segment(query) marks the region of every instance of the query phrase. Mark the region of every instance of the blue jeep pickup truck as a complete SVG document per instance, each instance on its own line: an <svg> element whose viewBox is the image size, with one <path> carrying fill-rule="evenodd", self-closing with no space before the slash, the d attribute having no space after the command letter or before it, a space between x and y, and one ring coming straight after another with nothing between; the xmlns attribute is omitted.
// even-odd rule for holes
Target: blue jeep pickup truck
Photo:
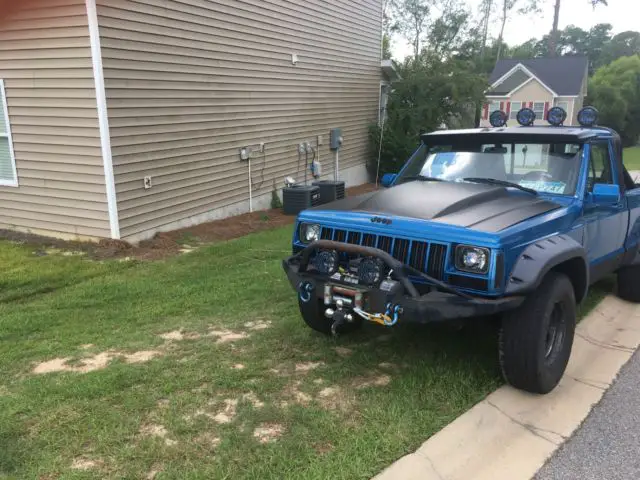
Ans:
<svg viewBox="0 0 640 480"><path fill-rule="evenodd" d="M428 323L500 313L499 361L507 383L529 392L546 393L554 389L563 375L571 353L576 321L576 307L585 299L589 286L604 276L617 272L619 296L630 301L640 301L640 185L636 185L623 164L621 140L617 132L596 125L597 111L587 106L578 113L580 126L563 126L567 113L556 107L548 112L549 125L534 126L535 113L527 108L517 113L519 126L508 126L505 112L493 112L490 128L438 131L422 135L419 147L398 173L383 177L384 189L305 210L299 214L293 235L293 253L282 265L297 296L302 317L311 329L328 334L352 331L368 320L387 326L405 322Z"/></svg>

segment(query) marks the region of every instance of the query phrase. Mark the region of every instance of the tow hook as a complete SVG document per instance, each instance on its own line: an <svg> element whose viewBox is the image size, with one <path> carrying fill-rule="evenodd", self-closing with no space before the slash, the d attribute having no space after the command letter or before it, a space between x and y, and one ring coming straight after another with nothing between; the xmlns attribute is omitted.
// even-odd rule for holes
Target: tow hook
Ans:
<svg viewBox="0 0 640 480"><path fill-rule="evenodd" d="M343 324L349 323L353 321L353 317L350 313L346 313L343 307L344 305L342 300L338 300L336 303L336 310L329 308L325 311L325 316L333 320L331 328L331 332L334 337L338 337L339 329Z"/></svg>
<svg viewBox="0 0 640 480"><path fill-rule="evenodd" d="M302 302L305 303L309 302L312 296L312 293L315 287L311 282L301 282L298 287L299 297Z"/></svg>

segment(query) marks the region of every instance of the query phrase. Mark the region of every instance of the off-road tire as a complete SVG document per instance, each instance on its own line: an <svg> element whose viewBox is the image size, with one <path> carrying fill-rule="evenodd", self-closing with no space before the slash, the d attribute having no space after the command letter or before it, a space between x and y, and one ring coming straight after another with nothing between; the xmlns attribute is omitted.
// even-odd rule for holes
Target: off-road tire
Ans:
<svg viewBox="0 0 640 480"><path fill-rule="evenodd" d="M622 267L617 274L617 288L619 297L625 300L636 303L640 303L640 265L633 265L635 266Z"/></svg>
<svg viewBox="0 0 640 480"><path fill-rule="evenodd" d="M299 299L298 300L300 312L304 321L309 327L318 332L328 335L332 335L331 328L333 321L324 315L326 308L324 304L321 300L314 301L313 299L306 303ZM362 319L354 315L354 319L353 322L343 324L338 330L337 334L343 334L352 332L362 327Z"/></svg>
<svg viewBox="0 0 640 480"><path fill-rule="evenodd" d="M564 274L549 272L535 292L531 293L520 307L503 315L499 338L499 360L504 378L513 387L533 393L546 394L555 388L564 374L571 353L576 323L576 306L574 289L568 277Z"/></svg>

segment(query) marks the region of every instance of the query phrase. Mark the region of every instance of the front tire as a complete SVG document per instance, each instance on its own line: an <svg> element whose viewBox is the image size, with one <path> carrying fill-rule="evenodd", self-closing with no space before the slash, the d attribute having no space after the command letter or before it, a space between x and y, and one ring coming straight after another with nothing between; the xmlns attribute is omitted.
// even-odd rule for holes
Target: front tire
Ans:
<svg viewBox="0 0 640 480"><path fill-rule="evenodd" d="M312 299L306 303L299 299L298 300L300 312L304 321L309 327L318 332L328 335L332 335L331 328L333 321L324 315L326 308L324 304L321 300ZM343 324L338 330L339 334L349 333L358 330L362 325L362 319L354 315L353 322Z"/></svg>
<svg viewBox="0 0 640 480"><path fill-rule="evenodd" d="M534 393L547 394L555 388L564 374L571 353L576 323L576 306L574 289L568 277L563 274L551 272L544 279L538 289L529 296L519 308L504 315L500 332L499 347L499 359L503 375L506 381L516 388Z"/></svg>
<svg viewBox="0 0 640 480"><path fill-rule="evenodd" d="M624 267L618 271L617 280L618 296L624 300L636 303L640 303L640 266L632 266Z"/></svg>

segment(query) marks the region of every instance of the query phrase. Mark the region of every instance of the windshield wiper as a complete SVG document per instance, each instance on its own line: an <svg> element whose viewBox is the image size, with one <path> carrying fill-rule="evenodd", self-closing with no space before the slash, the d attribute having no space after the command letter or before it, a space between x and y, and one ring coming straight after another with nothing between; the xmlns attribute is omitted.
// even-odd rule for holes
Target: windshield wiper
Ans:
<svg viewBox="0 0 640 480"><path fill-rule="evenodd" d="M517 188L518 189L534 195L538 195L538 192L536 190L526 187L520 185L516 183L507 181L490 178L472 177L462 179L462 180L474 183L483 183L491 185L497 185L501 186Z"/></svg>
<svg viewBox="0 0 640 480"><path fill-rule="evenodd" d="M444 182L447 181L441 178L426 176L420 175L416 175L414 176L404 177L403 180L410 181L431 181Z"/></svg>

